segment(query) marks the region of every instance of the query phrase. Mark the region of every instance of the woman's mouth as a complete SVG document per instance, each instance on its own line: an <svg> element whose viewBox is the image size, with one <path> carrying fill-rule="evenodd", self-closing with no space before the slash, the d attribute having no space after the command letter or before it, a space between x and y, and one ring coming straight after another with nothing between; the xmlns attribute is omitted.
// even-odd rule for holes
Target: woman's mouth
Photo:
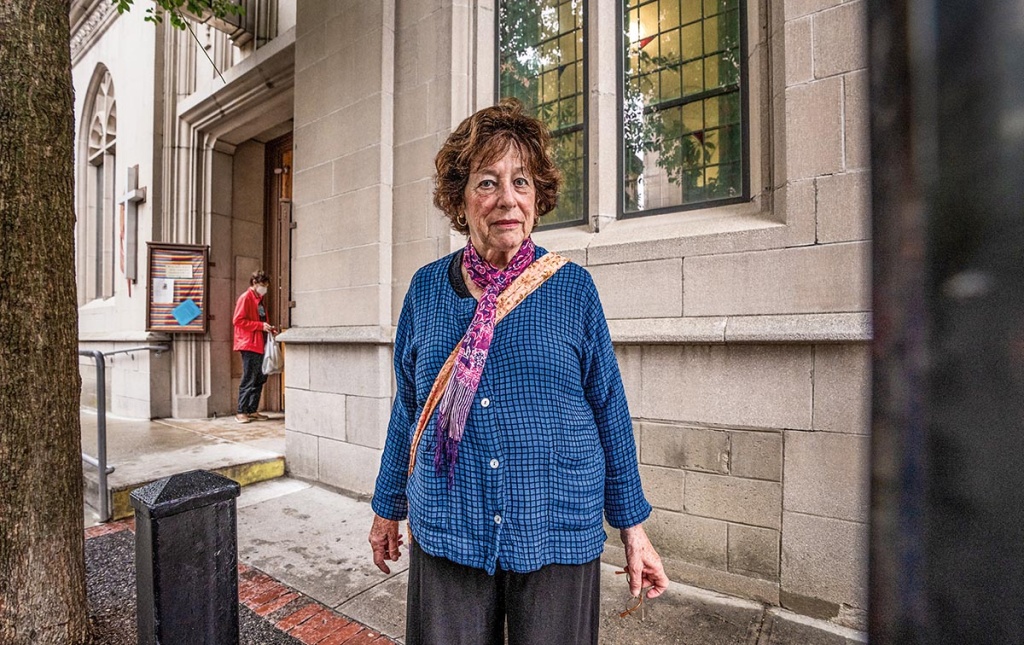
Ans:
<svg viewBox="0 0 1024 645"><path fill-rule="evenodd" d="M521 226L521 222L514 220L500 220L496 222L495 221L494 226L504 229L515 228Z"/></svg>

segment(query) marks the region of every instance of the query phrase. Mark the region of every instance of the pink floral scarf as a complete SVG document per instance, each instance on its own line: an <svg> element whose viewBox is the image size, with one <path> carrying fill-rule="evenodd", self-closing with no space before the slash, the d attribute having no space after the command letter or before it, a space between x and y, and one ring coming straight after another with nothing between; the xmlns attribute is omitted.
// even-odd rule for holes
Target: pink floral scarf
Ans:
<svg viewBox="0 0 1024 645"><path fill-rule="evenodd" d="M484 261L469 240L463 254L463 264L473 282L484 290L469 327L461 341L453 373L446 386L438 408L436 424L436 448L434 458L435 469L438 475L447 472L449 488L454 484L454 471L458 455L458 447L463 435L470 408L479 385L493 336L497 297L534 261L535 245L528 237L503 271Z"/></svg>

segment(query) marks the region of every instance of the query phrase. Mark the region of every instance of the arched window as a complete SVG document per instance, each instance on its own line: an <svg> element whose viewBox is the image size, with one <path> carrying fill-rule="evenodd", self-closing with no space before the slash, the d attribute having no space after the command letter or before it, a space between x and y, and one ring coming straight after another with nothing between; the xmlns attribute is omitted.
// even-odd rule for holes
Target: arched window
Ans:
<svg viewBox="0 0 1024 645"><path fill-rule="evenodd" d="M79 293L83 302L114 295L116 215L116 106L113 82L109 72L101 66L96 72L86 99L87 110L83 122L82 161L79 166L80 189L78 250L79 258Z"/></svg>

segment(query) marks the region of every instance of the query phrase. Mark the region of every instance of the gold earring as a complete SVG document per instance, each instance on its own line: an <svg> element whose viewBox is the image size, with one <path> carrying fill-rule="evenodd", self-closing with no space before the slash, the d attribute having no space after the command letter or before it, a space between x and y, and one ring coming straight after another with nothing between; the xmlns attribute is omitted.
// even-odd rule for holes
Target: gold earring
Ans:
<svg viewBox="0 0 1024 645"><path fill-rule="evenodd" d="M466 218L465 213L461 213L457 216L456 221L456 223L460 226L467 226L467 222Z"/></svg>

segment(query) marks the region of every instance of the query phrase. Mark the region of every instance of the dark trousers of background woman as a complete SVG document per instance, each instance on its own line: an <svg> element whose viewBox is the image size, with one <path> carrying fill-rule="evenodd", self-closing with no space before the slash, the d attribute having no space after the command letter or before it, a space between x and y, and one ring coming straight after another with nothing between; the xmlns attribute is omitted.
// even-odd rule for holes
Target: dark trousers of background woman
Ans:
<svg viewBox="0 0 1024 645"><path fill-rule="evenodd" d="M262 370L264 354L248 351L241 351L242 361L242 376L239 388L237 412L243 414L252 414L257 412L263 387L267 379Z"/></svg>

